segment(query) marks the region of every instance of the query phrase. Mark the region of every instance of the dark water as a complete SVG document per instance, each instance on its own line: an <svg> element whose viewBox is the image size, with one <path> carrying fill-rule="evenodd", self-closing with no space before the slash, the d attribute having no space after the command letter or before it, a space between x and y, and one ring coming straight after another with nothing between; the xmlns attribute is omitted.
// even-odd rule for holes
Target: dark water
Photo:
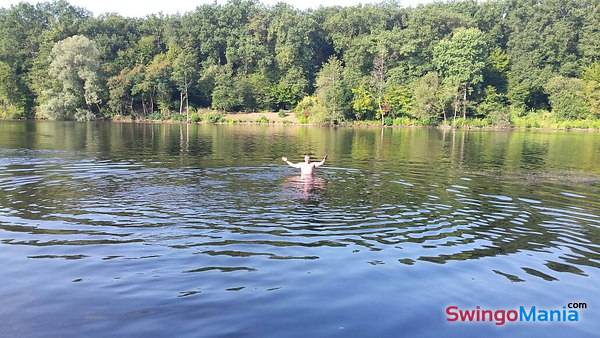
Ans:
<svg viewBox="0 0 600 338"><path fill-rule="evenodd" d="M598 312L600 265L600 134L571 132L458 132L429 129L361 130L282 127L152 125L0 122L0 312L2 337L340 337L458 336L579 337L594 336L600 328ZM555 309L572 302L588 302L578 323L510 323L500 327L490 323L447 323L444 312L447 305L511 309L521 305ZM328 152L330 160L312 181L299 180L294 169L283 166L279 158L284 154L297 161L305 151L318 156Z"/></svg>

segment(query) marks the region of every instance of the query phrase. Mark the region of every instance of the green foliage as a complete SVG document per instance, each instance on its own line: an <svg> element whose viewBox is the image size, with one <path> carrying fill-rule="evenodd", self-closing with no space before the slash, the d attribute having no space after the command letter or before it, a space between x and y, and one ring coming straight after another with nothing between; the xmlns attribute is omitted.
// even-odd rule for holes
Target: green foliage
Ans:
<svg viewBox="0 0 600 338"><path fill-rule="evenodd" d="M237 79L235 89L241 98L241 103L239 107L232 107L232 109L240 110L253 111L270 109L271 103L271 86L267 77L260 73L254 74L247 77Z"/></svg>
<svg viewBox="0 0 600 338"><path fill-rule="evenodd" d="M279 110L277 114L278 114L278 117L283 118L285 118L287 116L287 112L283 110Z"/></svg>
<svg viewBox="0 0 600 338"><path fill-rule="evenodd" d="M181 122L186 121L186 115L177 113L174 114L170 116L170 118L172 121Z"/></svg>
<svg viewBox="0 0 600 338"><path fill-rule="evenodd" d="M190 122L195 123L201 122L201 116L198 112L194 112L190 114Z"/></svg>
<svg viewBox="0 0 600 338"><path fill-rule="evenodd" d="M215 86L212 95L212 108L215 109L225 111L235 111L241 106L243 99L238 92L238 88L236 88L236 84L229 70L222 70L215 76Z"/></svg>
<svg viewBox="0 0 600 338"><path fill-rule="evenodd" d="M271 122L270 121L266 116L262 115L255 121L260 124L265 123L267 124Z"/></svg>
<svg viewBox="0 0 600 338"><path fill-rule="evenodd" d="M0 107L0 119L19 119L24 118L23 112L17 107L11 104L2 104Z"/></svg>
<svg viewBox="0 0 600 338"><path fill-rule="evenodd" d="M353 97L352 103L352 107L356 117L358 120L371 119L373 118L378 108L374 98L372 94L363 86L359 86L359 87L352 89Z"/></svg>
<svg viewBox="0 0 600 338"><path fill-rule="evenodd" d="M51 83L45 90L42 99L41 112L48 118L60 120L87 120L94 119L95 115L101 113L99 108L101 91L99 80L99 71L100 63L98 51L94 42L83 36L77 35L56 43L52 50L50 66L48 72Z"/></svg>
<svg viewBox="0 0 600 338"><path fill-rule="evenodd" d="M300 69L294 67L287 71L278 83L274 87L273 99L276 108L290 109L299 102L300 99L305 96L307 92L308 82L305 76Z"/></svg>
<svg viewBox="0 0 600 338"><path fill-rule="evenodd" d="M412 90L407 86L395 84L387 86L384 95L384 102L388 104L390 109L390 113L392 117L403 115L408 115L413 109L414 103Z"/></svg>
<svg viewBox="0 0 600 338"><path fill-rule="evenodd" d="M573 78L568 78L560 76L555 76L545 85L544 89L548 92L553 115L558 118L569 119L583 119L589 117L590 113L587 107L583 90L584 88L584 84L582 80Z"/></svg>
<svg viewBox="0 0 600 338"><path fill-rule="evenodd" d="M205 116L201 119L210 123L218 123L225 122L225 116L223 113L219 112L209 112L205 114Z"/></svg>
<svg viewBox="0 0 600 338"><path fill-rule="evenodd" d="M318 74L316 82L316 94L320 103L324 106L327 113L323 122L337 123L343 121L349 105L349 90L344 80L343 73L343 67L340 61L336 57L331 57L328 61L322 68Z"/></svg>
<svg viewBox="0 0 600 338"><path fill-rule="evenodd" d="M508 54L500 48L496 46L488 56L487 65L483 72L484 78L487 85L496 88L499 92L506 93L508 86L508 73L510 69L510 58Z"/></svg>
<svg viewBox="0 0 600 338"><path fill-rule="evenodd" d="M594 81L600 83L600 61L599 61L592 64L584 69L582 79L588 81Z"/></svg>
<svg viewBox="0 0 600 338"><path fill-rule="evenodd" d="M5 117L47 117L59 119L91 119L100 116L167 116L176 111L191 119L190 106L230 111L255 111L289 109L300 104L306 96L320 98L309 105L309 115L299 114L300 122L334 123L352 119L380 119L380 104L391 118L402 116L418 117L422 124L435 123L452 112L463 117L483 117L488 122L501 125L507 121L508 110L523 115L530 111L550 108L562 118L578 118L586 113L600 118L600 15L600 3L596 0L495 0L480 2L462 0L406 7L394 2L346 7L325 7L313 10L300 10L285 4L265 6L255 1L235 1L202 5L183 15L150 15L144 18L127 18L112 14L92 16L90 12L61 1L32 4L22 3L0 10L0 114ZM557 75L583 81L565 85L570 96L551 89L559 85L550 80ZM437 74L437 88L425 88L435 70ZM68 39L81 41L77 43L65 43Z"/></svg>
<svg viewBox="0 0 600 338"><path fill-rule="evenodd" d="M484 34L479 30L475 28L458 28L453 33L451 37L442 40L435 46L433 56L433 63L447 83L458 84L477 85L483 81L483 70L486 64L487 52L487 46Z"/></svg>
<svg viewBox="0 0 600 338"><path fill-rule="evenodd" d="M312 121L319 123L327 122L327 113L326 109L320 102L316 96L306 96L298 103L295 109L296 117L298 118L299 122L304 124Z"/></svg>
<svg viewBox="0 0 600 338"><path fill-rule="evenodd" d="M593 129L600 130L600 119L588 119L570 120L560 119L549 112L539 111L528 114L525 116L519 116L513 115L511 118L511 122L514 127L521 128L537 128L560 129L569 129L573 128L586 129Z"/></svg>
<svg viewBox="0 0 600 338"><path fill-rule="evenodd" d="M439 98L438 92L440 91L441 85L440 80L437 73L431 72L416 81L414 85L414 98L415 102L414 105L413 116L419 119L427 120L434 119L443 111L443 102Z"/></svg>
<svg viewBox="0 0 600 338"><path fill-rule="evenodd" d="M600 62L596 62L584 69L583 76L584 83L583 84L583 94L585 98L588 108L591 114L596 118L600 118Z"/></svg>
<svg viewBox="0 0 600 338"><path fill-rule="evenodd" d="M433 54L433 64L439 72L447 86L451 86L457 89L455 100L462 103L463 118L466 117L467 98L472 88L483 82L483 73L486 63L488 53L485 35L479 30L475 28L458 28L453 33L451 37L442 40L435 46ZM458 104L454 104L455 115L458 109Z"/></svg>
<svg viewBox="0 0 600 338"><path fill-rule="evenodd" d="M403 117L398 117L394 119L393 124L395 126L413 126L415 121L416 120L414 120L407 116L401 116Z"/></svg>
<svg viewBox="0 0 600 338"><path fill-rule="evenodd" d="M498 93L495 87L487 86L484 92L484 100L478 105L477 110L478 113L489 120L493 125L500 126L509 126L510 122L510 115L507 106L507 100L505 96Z"/></svg>
<svg viewBox="0 0 600 338"><path fill-rule="evenodd" d="M185 105L185 111L189 113L189 89L194 83L194 74L196 71L196 65L195 60L197 59L194 49L187 47L183 48L174 44L170 46L168 58L166 59L171 60L172 68L172 73L170 74L172 79L180 93L180 113L183 113L183 108Z"/></svg>
<svg viewBox="0 0 600 338"><path fill-rule="evenodd" d="M596 118L600 118L600 82L592 81L585 81L583 85L583 93L588 108L592 116Z"/></svg>
<svg viewBox="0 0 600 338"><path fill-rule="evenodd" d="M12 68L7 63L0 61L0 119L16 119L25 117L25 106L23 102L19 97L17 76Z"/></svg>
<svg viewBox="0 0 600 338"><path fill-rule="evenodd" d="M146 116L147 120L159 121L164 119L164 116L159 112L154 112Z"/></svg>
<svg viewBox="0 0 600 338"><path fill-rule="evenodd" d="M600 2L592 0L573 1L567 0L547 0L536 2L522 0L511 3L511 9L504 12L503 18L505 27L509 28L510 32L506 37L506 51L510 57L509 86L508 92L511 103L523 110L540 109L548 109L548 97L544 90L546 83L557 74L568 77L574 77L578 75L578 70L582 65L586 65L598 57L598 43L600 36L596 29L590 30L591 26L598 25L598 12Z"/></svg>

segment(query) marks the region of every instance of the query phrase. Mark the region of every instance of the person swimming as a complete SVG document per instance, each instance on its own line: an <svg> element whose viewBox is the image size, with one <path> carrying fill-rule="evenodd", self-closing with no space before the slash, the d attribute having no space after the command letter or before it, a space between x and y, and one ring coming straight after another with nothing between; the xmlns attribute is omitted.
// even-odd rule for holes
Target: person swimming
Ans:
<svg viewBox="0 0 600 338"><path fill-rule="evenodd" d="M310 156L305 154L304 158L304 162L293 163L289 161L288 161L287 157L283 156L282 159L285 162L289 165L295 168L299 168L301 171L301 176L308 176L313 175L314 171L314 168L316 168L323 165L324 164L326 159L327 159L327 153L322 160L323 161L317 162L310 162Z"/></svg>

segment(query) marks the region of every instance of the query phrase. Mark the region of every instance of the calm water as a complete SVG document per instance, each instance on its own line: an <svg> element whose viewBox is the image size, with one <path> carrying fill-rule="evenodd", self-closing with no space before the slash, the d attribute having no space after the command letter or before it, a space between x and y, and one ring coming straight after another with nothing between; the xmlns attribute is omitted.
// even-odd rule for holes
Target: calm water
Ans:
<svg viewBox="0 0 600 338"><path fill-rule="evenodd" d="M0 122L0 300L0 336L21 337L330 337L468 336L567 337L594 336L600 329L598 310L600 266L600 133L557 132L458 132L427 129L365 130L253 126L206 126ZM446 322L444 312L446 305L510 309L520 305L559 308L575 300L589 303L579 322L536 324L459 324ZM294 169L281 165L282 154L298 161L305 151L319 157L328 152L329 161L312 181L299 180Z"/></svg>

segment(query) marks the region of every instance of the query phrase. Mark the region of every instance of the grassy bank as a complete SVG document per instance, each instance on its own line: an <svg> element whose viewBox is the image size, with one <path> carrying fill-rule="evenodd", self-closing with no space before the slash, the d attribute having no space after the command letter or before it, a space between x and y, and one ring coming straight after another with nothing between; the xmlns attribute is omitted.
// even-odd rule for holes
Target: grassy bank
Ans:
<svg viewBox="0 0 600 338"><path fill-rule="evenodd" d="M383 123L387 127L425 127L429 126L446 128L469 129L508 129L512 128L525 129L533 128L540 129L577 129L600 130L600 119L561 120L554 117L547 112L535 112L524 116L512 115L508 120L498 123L486 118L460 118L437 121L420 120L408 117L386 118ZM227 113L211 110L198 110L189 115L190 123L213 124L261 124L266 125L273 124L296 125L331 125L327 122L311 121L297 116L292 112L264 112L242 113ZM167 116L153 114L146 117L137 117L114 115L109 120L120 122L149 123L186 123L187 115L173 114ZM337 126L350 127L381 127L381 120L356 120L340 122Z"/></svg>

